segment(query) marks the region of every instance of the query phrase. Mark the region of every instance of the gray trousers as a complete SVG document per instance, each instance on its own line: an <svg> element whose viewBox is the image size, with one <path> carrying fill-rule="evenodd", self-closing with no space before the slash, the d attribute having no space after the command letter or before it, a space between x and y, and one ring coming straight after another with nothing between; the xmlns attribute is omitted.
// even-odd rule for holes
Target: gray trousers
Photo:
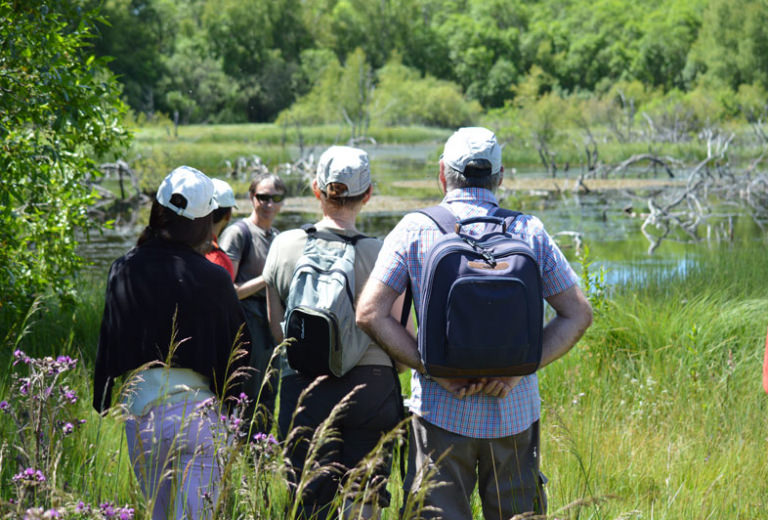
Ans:
<svg viewBox="0 0 768 520"><path fill-rule="evenodd" d="M539 470L539 425L538 421L519 434L495 439L475 439L453 433L431 424L414 414L411 423L408 472L405 482L407 494L403 513L406 518L439 518L445 520L468 520L473 519L470 498L477 483L485 519L507 520L517 514L533 511L538 514L546 514L546 498L543 487L544 479Z"/></svg>

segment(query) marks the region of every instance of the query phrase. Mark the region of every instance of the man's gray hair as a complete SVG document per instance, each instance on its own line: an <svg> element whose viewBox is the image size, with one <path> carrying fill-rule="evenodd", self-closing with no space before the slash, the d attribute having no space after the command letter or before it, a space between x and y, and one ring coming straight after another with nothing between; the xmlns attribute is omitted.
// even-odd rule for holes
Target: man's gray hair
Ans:
<svg viewBox="0 0 768 520"><path fill-rule="evenodd" d="M501 172L483 177L476 177L468 178L464 176L463 172L460 172L444 163L444 174L446 181L446 190L450 191L454 189L473 187L482 188L495 192L499 184Z"/></svg>

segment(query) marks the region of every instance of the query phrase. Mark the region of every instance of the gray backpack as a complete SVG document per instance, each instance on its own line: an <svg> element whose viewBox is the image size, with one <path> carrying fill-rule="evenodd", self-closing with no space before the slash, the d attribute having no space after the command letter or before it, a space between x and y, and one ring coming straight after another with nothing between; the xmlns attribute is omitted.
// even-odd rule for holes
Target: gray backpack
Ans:
<svg viewBox="0 0 768 520"><path fill-rule="evenodd" d="M308 238L303 253L296 265L290 285L283 325L284 337L296 340L287 347L287 358L291 367L306 376L332 375L340 378L358 363L371 341L368 336L357 327L355 321L354 286L355 243L365 235L346 237L329 231L319 231L312 226L303 226Z"/></svg>

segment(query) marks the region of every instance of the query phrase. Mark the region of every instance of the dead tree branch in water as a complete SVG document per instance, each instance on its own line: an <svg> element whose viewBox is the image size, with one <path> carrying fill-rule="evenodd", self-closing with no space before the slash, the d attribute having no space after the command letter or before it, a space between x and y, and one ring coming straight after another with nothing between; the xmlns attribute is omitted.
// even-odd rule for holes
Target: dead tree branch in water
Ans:
<svg viewBox="0 0 768 520"><path fill-rule="evenodd" d="M640 230L649 242L648 254L652 254L664 240L674 240L692 243L705 238L709 240L732 240L734 235L734 220L741 216L750 217L760 229L764 230L768 220L768 174L757 171L757 166L762 159L765 151L747 168L738 175L732 174L725 156L733 135L717 140L714 146L708 145L708 156L690 170L686 185L683 189L674 191L666 190L647 198L648 211ZM705 226L704 238L700 234L701 226ZM717 175L713 175L711 167L715 167Z"/></svg>
<svg viewBox="0 0 768 520"><path fill-rule="evenodd" d="M94 179L88 179L89 186L99 194L97 201L87 210L91 216L103 222L114 220L114 227L131 227L136 224L138 217L138 208L149 199L141 192L138 176L125 160L118 160L113 163L104 163L98 167L104 176ZM117 179L119 195L100 184L104 181L112 181ZM125 185L130 182L130 193Z"/></svg>
<svg viewBox="0 0 768 520"><path fill-rule="evenodd" d="M673 167L679 167L683 162L668 156L661 156L650 154L636 154L625 160L619 164L608 169L604 169L602 173L602 178L607 178L624 174L628 171L629 168L648 161L650 167L661 166L670 178L675 178Z"/></svg>

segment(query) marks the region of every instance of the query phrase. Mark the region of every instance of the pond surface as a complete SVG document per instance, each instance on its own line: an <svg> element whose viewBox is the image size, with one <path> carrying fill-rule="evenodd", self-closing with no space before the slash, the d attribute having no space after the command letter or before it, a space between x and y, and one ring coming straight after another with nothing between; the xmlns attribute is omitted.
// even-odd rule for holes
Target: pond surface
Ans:
<svg viewBox="0 0 768 520"><path fill-rule="evenodd" d="M552 179L539 172L512 173L508 170L503 189L499 194L503 206L537 215L543 221L548 232L556 237L563 250L577 269L574 233L589 247L593 270L606 267L606 283L611 284L643 279L644 273L652 271L656 274L684 272L703 248L718 246L704 243L686 245L666 240L652 256L647 254L648 242L639 230L643 218L631 217L630 212L644 212L645 203L641 196L647 190L654 189L655 180L643 180L644 184L630 185L631 189L608 186L587 194L578 194L570 189L578 172L571 172L571 178ZM376 146L368 148L375 185L374 196L359 217L359 229L364 233L383 238L407 211L438 203L441 197L436 178L440 144L411 146ZM111 262L132 247L143 226L132 226L93 234L90 241L81 243L80 254L92 263L90 271L105 272ZM313 197L289 197L274 225L281 230L291 229L318 218L319 205ZM747 223L739 227L742 233L759 237L759 230ZM250 204L244 197L239 206L243 215ZM144 208L139 222L146 222L148 211ZM660 177L657 184L661 185L668 180Z"/></svg>

